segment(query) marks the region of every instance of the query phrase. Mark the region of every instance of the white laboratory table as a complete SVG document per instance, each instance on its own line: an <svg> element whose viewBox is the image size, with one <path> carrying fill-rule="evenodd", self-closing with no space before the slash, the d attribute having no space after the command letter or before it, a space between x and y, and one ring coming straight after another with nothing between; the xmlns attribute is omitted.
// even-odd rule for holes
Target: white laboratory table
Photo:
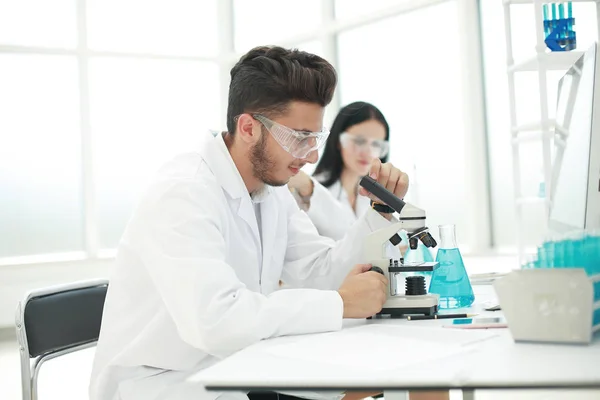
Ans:
<svg viewBox="0 0 600 400"><path fill-rule="evenodd" d="M336 390L385 391L389 391L462 389L464 398L472 398L474 389L593 389L600 389L600 335L596 335L591 345L574 345L515 343L507 329L489 329L497 336L468 345L471 351L429 362L385 370L373 367L384 360L362 354L357 357L363 357L362 365L335 365L324 360L319 362L282 356L272 351L273 346L280 346L297 341L299 337L286 337L267 340L240 351L215 365L191 377L191 381L200 382L209 390L232 391L267 390L272 391L315 390ZM408 321L403 319L375 319L356 321L346 321L343 326L350 334L357 325L381 324L450 331L441 324L447 324L449 320ZM492 287L475 285L476 303L473 310L483 316L498 316L500 312L487 312L482 310L481 303L494 298ZM389 357L402 357L402 342L389 342ZM323 336L328 334L312 335L312 339Z"/></svg>

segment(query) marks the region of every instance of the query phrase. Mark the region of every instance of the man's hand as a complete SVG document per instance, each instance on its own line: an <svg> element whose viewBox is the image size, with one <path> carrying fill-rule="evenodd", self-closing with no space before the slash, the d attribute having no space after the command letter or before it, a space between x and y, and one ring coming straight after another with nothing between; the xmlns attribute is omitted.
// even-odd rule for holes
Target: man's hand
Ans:
<svg viewBox="0 0 600 400"><path fill-rule="evenodd" d="M375 158L372 162L369 175L387 189L401 199L403 199L407 192L409 183L408 175L392 165L391 163L382 164L379 158ZM360 187L359 193L364 196L367 196L376 202L386 204L362 187Z"/></svg>
<svg viewBox="0 0 600 400"><path fill-rule="evenodd" d="M312 195L314 188L314 184L312 180L306 173L302 171L298 171L298 173L290 179L288 183L288 187L290 190L295 189L301 196L305 197L309 197Z"/></svg>
<svg viewBox="0 0 600 400"><path fill-rule="evenodd" d="M377 314L382 308L386 300L387 288L389 283L386 277L378 272L370 271L371 264L360 264L355 266L345 279L338 291L343 301L344 307L343 318L366 318Z"/></svg>

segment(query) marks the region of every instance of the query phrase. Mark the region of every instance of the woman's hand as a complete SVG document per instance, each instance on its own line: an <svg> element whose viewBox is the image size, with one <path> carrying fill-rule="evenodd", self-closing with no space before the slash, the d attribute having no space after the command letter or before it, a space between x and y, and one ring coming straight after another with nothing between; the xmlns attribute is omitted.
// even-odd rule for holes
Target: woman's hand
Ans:
<svg viewBox="0 0 600 400"><path fill-rule="evenodd" d="M291 178L288 183L288 188L293 191L294 190L302 197L311 197L314 189L314 184L312 180L309 175L302 171L299 171L296 175Z"/></svg>
<svg viewBox="0 0 600 400"><path fill-rule="evenodd" d="M370 169L369 175L380 184L399 198L403 199L407 192L409 183L408 175L392 165L391 163L382 164L378 158L375 158ZM382 201L362 187L360 187L359 193L364 196L367 196L376 202L383 203Z"/></svg>

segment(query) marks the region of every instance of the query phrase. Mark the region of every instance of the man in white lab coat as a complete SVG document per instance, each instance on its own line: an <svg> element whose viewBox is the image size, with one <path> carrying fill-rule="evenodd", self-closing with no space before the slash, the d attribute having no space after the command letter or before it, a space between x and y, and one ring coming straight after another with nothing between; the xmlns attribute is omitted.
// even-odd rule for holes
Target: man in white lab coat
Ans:
<svg viewBox="0 0 600 400"><path fill-rule="evenodd" d="M164 166L137 206L120 242L115 269L110 281L90 387L91 400L246 398L246 394L208 392L188 377L234 352L264 339L278 336L340 330L343 318L364 318L379 312L385 300L385 278L362 263L362 243L367 234L390 223L391 215L368 210L339 242L320 236L306 214L300 210L285 184L304 164L316 162L318 149L328 136L323 126L324 107L331 101L337 80L335 70L326 60L308 53L274 47L259 47L244 55L231 71L226 133L208 138L199 149L180 155ZM371 175L401 198L407 192L408 178L399 169L376 160L371 169ZM280 279L286 283L286 289L279 289Z"/></svg>

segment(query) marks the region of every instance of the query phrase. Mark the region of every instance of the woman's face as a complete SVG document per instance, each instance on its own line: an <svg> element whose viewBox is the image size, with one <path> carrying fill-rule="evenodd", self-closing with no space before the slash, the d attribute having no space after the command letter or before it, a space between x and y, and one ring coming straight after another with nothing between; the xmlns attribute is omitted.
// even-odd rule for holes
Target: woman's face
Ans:
<svg viewBox="0 0 600 400"><path fill-rule="evenodd" d="M340 135L340 147L344 168L358 175L366 175L369 171L371 163L373 159L382 157L387 153L389 145L385 140L386 132L384 125L376 120L369 120L349 127L345 132Z"/></svg>

